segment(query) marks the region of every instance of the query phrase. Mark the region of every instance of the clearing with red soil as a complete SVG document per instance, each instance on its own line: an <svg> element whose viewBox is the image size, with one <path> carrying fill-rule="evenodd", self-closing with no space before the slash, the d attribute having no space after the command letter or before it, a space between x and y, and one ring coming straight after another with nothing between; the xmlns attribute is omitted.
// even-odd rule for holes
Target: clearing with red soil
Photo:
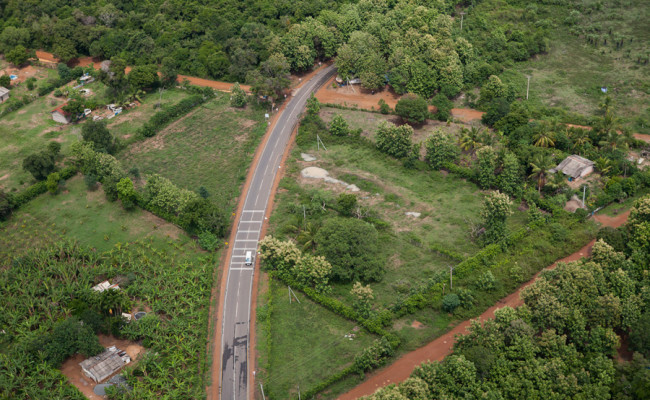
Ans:
<svg viewBox="0 0 650 400"><path fill-rule="evenodd" d="M106 397L94 394L93 389L97 384L83 373L79 364L86 359L82 355L77 354L72 357L67 359L61 367L62 373L68 378L69 382L79 389L89 400L102 400ZM118 349L123 350L129 355L132 361L129 366L136 362L137 358L144 350L142 346L127 340L123 340L117 339L111 336L101 334L98 336L100 344L104 347L116 346Z"/></svg>
<svg viewBox="0 0 650 400"><path fill-rule="evenodd" d="M372 91L364 89L357 85L338 86L334 87L336 77L332 77L321 89L316 92L315 96L321 103L334 104L350 107L355 107L368 110L379 110L379 102L382 98L387 105L394 109L401 96L396 93L388 86L379 91ZM463 109L453 108L451 112L454 118L463 122L468 123L475 120L480 120L484 112L471 109ZM430 111L435 113L435 107L430 106Z"/></svg>
<svg viewBox="0 0 650 400"><path fill-rule="evenodd" d="M338 400L351 400L370 395L383 386L403 381L408 378L416 366L428 361L442 361L447 355L451 354L456 335L469 333L467 329L470 325L471 320L466 320L457 325L450 331L415 351L405 354L392 364L374 373L365 381L346 393L338 397ZM521 286L517 290L501 300L481 314L478 318L482 320L493 318L496 310L506 306L517 307L524 304L520 297L520 292L535 281L540 271L532 279ZM628 211L612 218L605 215L595 215L593 219L604 226L615 227L621 226L626 222L630 212ZM593 240L576 252L555 262L543 270L550 270L556 267L557 263L575 261L589 255L595 240Z"/></svg>

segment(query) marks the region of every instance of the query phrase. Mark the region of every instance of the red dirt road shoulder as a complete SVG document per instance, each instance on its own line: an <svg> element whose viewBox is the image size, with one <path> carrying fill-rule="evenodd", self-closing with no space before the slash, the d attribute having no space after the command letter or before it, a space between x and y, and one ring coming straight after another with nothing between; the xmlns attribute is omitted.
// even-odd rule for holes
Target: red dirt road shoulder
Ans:
<svg viewBox="0 0 650 400"><path fill-rule="evenodd" d="M422 363L428 361L442 361L447 355L451 354L456 335L468 333L467 329L470 325L471 320L465 320L450 331L417 350L406 354L389 366L376 372L365 381L346 393L338 397L338 400L352 400L372 394L381 387L407 379L415 368ZM506 306L517 307L523 304L520 295L521 291L535 281L539 273L529 281L488 309L478 317L482 321L493 317L496 310ZM555 262L543 270L549 270L555 268L559 262L569 262L578 260L583 257L589 255L595 240L593 240L576 252ZM603 215L594 216L595 220L605 226L616 227L623 225L627 221L629 211L613 218Z"/></svg>

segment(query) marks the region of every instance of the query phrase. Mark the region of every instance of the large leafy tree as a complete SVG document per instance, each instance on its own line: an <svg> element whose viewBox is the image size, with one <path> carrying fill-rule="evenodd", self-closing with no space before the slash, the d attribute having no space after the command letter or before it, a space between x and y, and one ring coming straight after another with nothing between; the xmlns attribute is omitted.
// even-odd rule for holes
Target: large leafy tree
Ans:
<svg viewBox="0 0 650 400"><path fill-rule="evenodd" d="M24 159L22 165L24 170L29 171L36 180L45 180L49 174L55 170L55 162L54 155L48 151L43 151L28 156Z"/></svg>
<svg viewBox="0 0 650 400"><path fill-rule="evenodd" d="M105 121L101 121L87 120L82 126L82 137L84 141L92 143L95 150L100 152L113 153L115 149L115 139L108 129Z"/></svg>
<svg viewBox="0 0 650 400"><path fill-rule="evenodd" d="M252 71L248 76L247 80L251 83L253 91L260 95L271 96L278 98L282 95L282 92L290 85L289 72L289 65L284 55L276 53L270 56L268 60L263 62L259 70Z"/></svg>
<svg viewBox="0 0 650 400"><path fill-rule="evenodd" d="M508 216L512 214L511 208L512 202L507 195L498 191L494 191L489 193L484 200L483 207L481 213L484 223L485 230L484 237L486 243L494 243L503 240L506 235L506 220Z"/></svg>
<svg viewBox="0 0 650 400"><path fill-rule="evenodd" d="M359 219L347 218L333 218L326 221L316 235L317 253L324 256L332 265L332 278L342 282L347 282L355 280L362 281L379 281L384 275L384 258L379 249L379 239L378 234L374 226Z"/></svg>
<svg viewBox="0 0 650 400"><path fill-rule="evenodd" d="M6 60L15 66L20 66L26 63L29 58L26 48L22 45L18 45L11 50L12 51L7 52L5 56Z"/></svg>

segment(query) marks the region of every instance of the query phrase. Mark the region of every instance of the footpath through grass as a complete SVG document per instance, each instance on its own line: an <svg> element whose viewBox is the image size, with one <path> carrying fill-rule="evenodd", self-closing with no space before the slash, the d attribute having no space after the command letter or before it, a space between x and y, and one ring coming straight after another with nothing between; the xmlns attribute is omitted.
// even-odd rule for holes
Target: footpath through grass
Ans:
<svg viewBox="0 0 650 400"><path fill-rule="evenodd" d="M246 109L237 109L229 107L229 98L227 94L217 94L216 99L206 103L170 125L153 137L133 145L118 156L127 170L137 168L142 175L157 173L167 178L177 185L196 192L202 186L221 203L234 208L236 198L239 194L256 148L265 131L264 112L249 105Z"/></svg>

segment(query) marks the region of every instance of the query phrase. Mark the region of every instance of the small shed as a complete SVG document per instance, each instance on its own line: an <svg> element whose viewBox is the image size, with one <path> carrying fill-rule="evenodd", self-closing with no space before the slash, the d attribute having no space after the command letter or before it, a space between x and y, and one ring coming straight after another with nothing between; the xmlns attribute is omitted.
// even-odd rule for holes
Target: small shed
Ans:
<svg viewBox="0 0 650 400"><path fill-rule="evenodd" d="M132 361L126 352L116 348L115 346L111 346L102 353L96 356L88 358L80 363L83 373L88 377L98 383L104 380Z"/></svg>
<svg viewBox="0 0 650 400"><path fill-rule="evenodd" d="M71 122L72 120L72 115L68 112L64 111L63 108L68 104L66 103L51 111L51 113L53 120L60 123L67 124Z"/></svg>
<svg viewBox="0 0 650 400"><path fill-rule="evenodd" d="M10 90L4 87L0 86L0 103L2 103L10 98L9 97Z"/></svg>
<svg viewBox="0 0 650 400"><path fill-rule="evenodd" d="M564 159L558 166L548 171L552 173L561 172L572 180L585 177L593 172L594 162L587 159L578 155L571 155Z"/></svg>

